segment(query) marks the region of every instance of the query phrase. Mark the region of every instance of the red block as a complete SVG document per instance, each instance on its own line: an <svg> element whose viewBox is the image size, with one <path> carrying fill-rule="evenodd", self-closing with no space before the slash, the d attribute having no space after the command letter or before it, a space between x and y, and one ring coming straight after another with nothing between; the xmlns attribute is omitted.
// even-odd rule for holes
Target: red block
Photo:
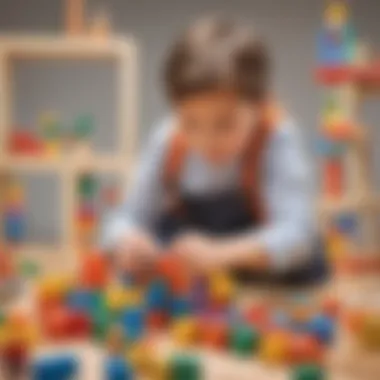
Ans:
<svg viewBox="0 0 380 380"><path fill-rule="evenodd" d="M47 337L58 340L65 339L76 339L90 336L92 328L92 325L90 317L83 313L72 311L64 307L57 307L50 310L43 316L42 327Z"/></svg>
<svg viewBox="0 0 380 380"><path fill-rule="evenodd" d="M269 327L270 321L270 316L269 309L266 304L261 303L263 304L258 304L253 306L246 311L244 317L246 321L247 322L252 325L259 329L266 329Z"/></svg>
<svg viewBox="0 0 380 380"><path fill-rule="evenodd" d="M57 307L49 310L43 315L42 326L41 326L46 336L51 339L63 339L68 338L69 312L66 308L62 307Z"/></svg>
<svg viewBox="0 0 380 380"><path fill-rule="evenodd" d="M91 335L92 327L92 322L90 317L84 313L80 312L76 312L70 311L69 315L67 323L68 323L67 330L68 336L75 338L83 338L87 337Z"/></svg>
<svg viewBox="0 0 380 380"><path fill-rule="evenodd" d="M15 374L20 373L25 370L28 364L29 360L29 353L28 349L26 345L20 342L12 342L2 347L0 353L0 362L2 362L5 368L3 368L11 374Z"/></svg>
<svg viewBox="0 0 380 380"><path fill-rule="evenodd" d="M199 327L200 333L200 339L201 343L207 347L215 349L222 349L226 347L228 339L228 329L226 324L222 322L213 321L201 321Z"/></svg>
<svg viewBox="0 0 380 380"><path fill-rule="evenodd" d="M289 359L292 364L307 364L311 363L318 364L323 361L324 354L324 350L321 344L313 337L309 335L294 335L290 340L289 355Z"/></svg>
<svg viewBox="0 0 380 380"><path fill-rule="evenodd" d="M169 320L168 316L165 312L161 311L151 311L147 316L147 327L153 330L159 330L165 328L167 325Z"/></svg>
<svg viewBox="0 0 380 380"><path fill-rule="evenodd" d="M91 289L100 289L104 288L107 284L109 280L110 275L109 271L109 267L107 259L105 255L98 254L89 254L85 255L83 259L79 277L81 285L86 288Z"/></svg>
<svg viewBox="0 0 380 380"><path fill-rule="evenodd" d="M17 131L12 133L10 137L9 145L9 149L11 153L33 155L38 155L43 153L44 148L43 144L36 136L29 132L25 131Z"/></svg>
<svg viewBox="0 0 380 380"><path fill-rule="evenodd" d="M322 176L323 180L323 189L325 194L329 196L338 197L342 195L343 189L343 168L341 163L337 160L330 160L324 162L323 167L323 172Z"/></svg>

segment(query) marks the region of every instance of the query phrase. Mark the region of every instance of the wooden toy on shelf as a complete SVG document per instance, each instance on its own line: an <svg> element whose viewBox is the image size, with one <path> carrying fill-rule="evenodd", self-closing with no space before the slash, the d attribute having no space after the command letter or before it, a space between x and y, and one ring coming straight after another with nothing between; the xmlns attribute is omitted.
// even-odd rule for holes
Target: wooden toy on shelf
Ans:
<svg viewBox="0 0 380 380"><path fill-rule="evenodd" d="M65 0L65 30L68 35L72 36L83 35L85 32L86 27L85 22L86 0Z"/></svg>

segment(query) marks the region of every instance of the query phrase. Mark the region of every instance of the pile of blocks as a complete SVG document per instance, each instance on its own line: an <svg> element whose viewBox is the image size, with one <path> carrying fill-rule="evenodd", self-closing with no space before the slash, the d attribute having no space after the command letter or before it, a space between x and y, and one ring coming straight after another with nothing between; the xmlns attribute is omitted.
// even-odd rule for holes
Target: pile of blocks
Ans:
<svg viewBox="0 0 380 380"><path fill-rule="evenodd" d="M258 358L268 363L292 365L295 369L294 380L323 379L322 367L326 348L333 341L338 314L338 306L335 300L327 300L321 307L322 312L315 314L305 300L299 301L296 307L291 310L278 310L263 302L241 310L234 304L236 286L230 277L222 273L216 273L200 278L194 278L178 258L166 254L141 276L124 275L116 281L106 256L99 254L89 254L84 257L78 273L73 276L62 275L44 278L39 283L36 290L36 311L35 322L22 315L6 315L0 322L0 345L3 361L8 363L8 370L23 368L21 361L31 371L33 380L60 380L73 379L80 366L75 356L66 355L54 357L40 358L29 365L27 354L39 340L58 342L77 340L94 340L105 343L108 353L104 368L104 380L132 379L136 373L145 373L148 379L195 380L203 378L203 369L199 359L193 355L177 353L168 360L159 360L152 350L152 338L157 336L159 332L167 332L175 346L183 352L192 347L204 347L209 349L225 351L244 358ZM310 376L310 372L316 373L314 377Z"/></svg>

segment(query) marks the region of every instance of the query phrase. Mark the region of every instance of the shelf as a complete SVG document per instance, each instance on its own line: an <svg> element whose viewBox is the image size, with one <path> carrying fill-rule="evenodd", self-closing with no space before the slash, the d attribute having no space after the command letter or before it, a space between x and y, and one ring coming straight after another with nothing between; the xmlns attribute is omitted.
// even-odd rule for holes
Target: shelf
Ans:
<svg viewBox="0 0 380 380"><path fill-rule="evenodd" d="M366 196L346 197L337 199L333 198L325 198L321 200L318 206L319 213L332 215L341 213L346 212L354 212L364 210L362 209L379 208L380 206L380 200L378 197L369 195L371 196Z"/></svg>
<svg viewBox="0 0 380 380"><path fill-rule="evenodd" d="M117 38L113 37L106 39L99 39L87 37L52 36L31 35L25 36L12 36L2 35L0 38L0 50L10 57L15 58L39 59L43 58L50 59L84 59L101 58L110 59L118 57L134 49L134 41L130 38Z"/></svg>
<svg viewBox="0 0 380 380"><path fill-rule="evenodd" d="M7 158L0 163L0 167L4 170L37 171L61 171L71 169L78 172L89 170L99 172L107 172L111 171L128 173L133 162L126 157L119 158L115 157L100 156L73 157L69 158L65 156L63 157L52 157L48 158L30 157L17 157Z"/></svg>

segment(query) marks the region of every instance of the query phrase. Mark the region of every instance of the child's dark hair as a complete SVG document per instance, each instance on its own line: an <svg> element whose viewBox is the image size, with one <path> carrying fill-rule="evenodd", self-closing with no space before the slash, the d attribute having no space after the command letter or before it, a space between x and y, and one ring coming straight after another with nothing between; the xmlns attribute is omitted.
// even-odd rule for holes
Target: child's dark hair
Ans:
<svg viewBox="0 0 380 380"><path fill-rule="evenodd" d="M264 44L256 38L250 29L226 18L214 17L201 20L192 25L172 47L165 65L165 85L169 98L173 101L178 101L192 95L206 91L224 89L233 89L243 98L254 101L263 101L268 94L270 83L270 61L267 50Z"/></svg>

